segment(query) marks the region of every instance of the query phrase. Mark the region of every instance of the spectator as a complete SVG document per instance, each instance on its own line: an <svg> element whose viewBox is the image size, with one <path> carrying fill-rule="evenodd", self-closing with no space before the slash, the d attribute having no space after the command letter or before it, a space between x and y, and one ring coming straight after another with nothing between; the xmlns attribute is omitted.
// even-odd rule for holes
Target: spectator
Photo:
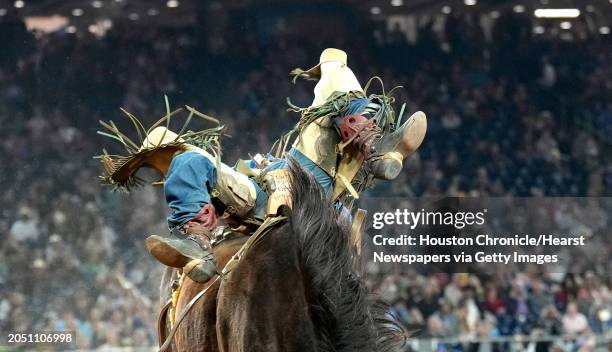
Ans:
<svg viewBox="0 0 612 352"><path fill-rule="evenodd" d="M588 322L584 314L580 313L575 302L570 302L567 306L567 310L562 319L564 333L570 336L575 336L581 333L586 331L588 328Z"/></svg>

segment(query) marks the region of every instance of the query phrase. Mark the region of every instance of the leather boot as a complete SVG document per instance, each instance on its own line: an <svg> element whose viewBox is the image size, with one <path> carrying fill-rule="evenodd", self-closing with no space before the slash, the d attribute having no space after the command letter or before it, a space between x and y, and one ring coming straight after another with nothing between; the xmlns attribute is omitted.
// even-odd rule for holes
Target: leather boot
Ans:
<svg viewBox="0 0 612 352"><path fill-rule="evenodd" d="M402 126L392 133L385 135L374 143L374 148L378 156L372 159L372 171L375 178L387 180L393 180L398 176L403 167L403 160L414 153L420 146L424 138L427 128L427 121L426 116L423 112L419 111L411 116Z"/></svg>
<svg viewBox="0 0 612 352"><path fill-rule="evenodd" d="M187 237L183 238L170 238L153 235L147 238L145 242L148 252L163 264L171 267L183 269L183 272L192 280L198 282L203 283L209 280L212 276L216 274L217 270L212 253L209 247L203 248L194 240Z"/></svg>

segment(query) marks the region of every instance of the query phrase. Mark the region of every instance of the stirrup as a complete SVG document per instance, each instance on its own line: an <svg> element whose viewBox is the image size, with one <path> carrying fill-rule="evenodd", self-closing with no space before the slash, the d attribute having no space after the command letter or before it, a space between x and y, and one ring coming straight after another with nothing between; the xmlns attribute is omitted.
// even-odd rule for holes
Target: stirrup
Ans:
<svg viewBox="0 0 612 352"><path fill-rule="evenodd" d="M193 260L186 264L182 269L185 274L192 280L199 283L204 283L211 279L214 275L218 273L217 268L211 254L210 258L205 258Z"/></svg>

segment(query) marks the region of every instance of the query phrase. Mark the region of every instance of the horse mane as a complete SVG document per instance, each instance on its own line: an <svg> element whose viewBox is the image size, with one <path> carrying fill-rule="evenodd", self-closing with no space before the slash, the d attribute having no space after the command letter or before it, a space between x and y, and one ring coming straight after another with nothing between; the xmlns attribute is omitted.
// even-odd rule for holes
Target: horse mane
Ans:
<svg viewBox="0 0 612 352"><path fill-rule="evenodd" d="M310 306L310 312L318 340L318 351L390 351L405 343L405 333L395 318L390 315L386 306L376 301L368 292L362 281L358 256L350 237L350 223L346 216L342 216L313 176L303 170L294 160L289 160L289 168L291 179L291 193L293 205L289 218L292 230L297 237L300 260L306 283L310 290L307 294Z"/></svg>

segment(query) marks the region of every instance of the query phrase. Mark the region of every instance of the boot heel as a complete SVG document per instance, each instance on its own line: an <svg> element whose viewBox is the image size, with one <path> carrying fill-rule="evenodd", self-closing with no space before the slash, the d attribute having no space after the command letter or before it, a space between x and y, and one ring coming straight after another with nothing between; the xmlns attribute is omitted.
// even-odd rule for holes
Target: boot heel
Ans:
<svg viewBox="0 0 612 352"><path fill-rule="evenodd" d="M384 155L381 159L375 161L373 165L373 174L375 178L386 180L393 180L399 175L403 168L403 157L400 153L396 152L389 152Z"/></svg>

